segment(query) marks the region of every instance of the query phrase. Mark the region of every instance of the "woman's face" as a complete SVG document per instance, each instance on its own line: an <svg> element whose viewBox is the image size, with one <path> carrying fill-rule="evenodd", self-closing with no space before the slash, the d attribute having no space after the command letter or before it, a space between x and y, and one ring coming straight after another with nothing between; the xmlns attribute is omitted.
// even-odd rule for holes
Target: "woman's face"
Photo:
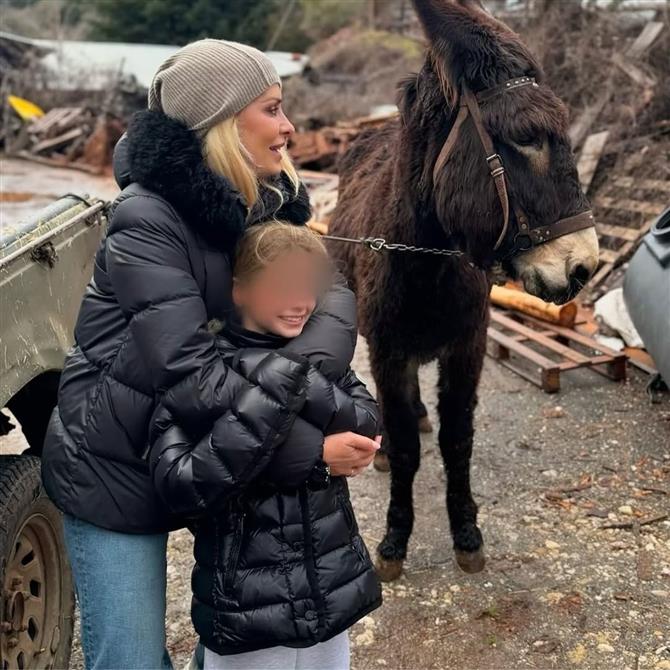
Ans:
<svg viewBox="0 0 670 670"><path fill-rule="evenodd" d="M288 139L295 129L284 113L281 104L281 87L277 84L268 89L265 93L248 105L238 116L238 126L241 142L250 155L256 170L260 176L280 174L281 170L282 151L286 150Z"/></svg>

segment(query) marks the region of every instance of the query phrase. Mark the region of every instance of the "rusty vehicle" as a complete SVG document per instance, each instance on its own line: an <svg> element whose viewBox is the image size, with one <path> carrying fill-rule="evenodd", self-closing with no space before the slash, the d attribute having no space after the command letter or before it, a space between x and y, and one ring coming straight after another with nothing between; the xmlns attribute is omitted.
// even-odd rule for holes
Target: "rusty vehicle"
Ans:
<svg viewBox="0 0 670 670"><path fill-rule="evenodd" d="M3 221L0 236L0 409L0 435L6 435L19 424L28 446L21 452L8 455L5 446L11 438L0 437L0 629L0 668L68 668L74 622L74 599L72 579L65 551L60 513L44 494L40 478L40 455L49 417L55 405L60 373L66 353L73 341L73 331L82 295L91 276L95 253L105 228L106 203L98 200L89 201L77 196L64 196L29 220L12 226ZM12 444L26 444L18 438Z"/></svg>

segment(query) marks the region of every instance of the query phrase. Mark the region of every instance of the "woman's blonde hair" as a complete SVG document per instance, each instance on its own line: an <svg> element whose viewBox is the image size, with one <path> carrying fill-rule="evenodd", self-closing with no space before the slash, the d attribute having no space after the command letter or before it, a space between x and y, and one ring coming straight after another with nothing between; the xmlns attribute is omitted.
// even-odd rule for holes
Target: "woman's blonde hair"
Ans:
<svg viewBox="0 0 670 670"><path fill-rule="evenodd" d="M228 179L231 183L243 196L250 211L259 198L259 184L263 183L259 178L253 167L253 163L250 155L243 145L240 138L236 116L224 120L211 128L205 136L203 144L204 157L210 169ZM288 177L297 195L300 183L297 172L285 148L281 150L281 169ZM281 199L282 193L270 184L265 183L266 187L277 192Z"/></svg>
<svg viewBox="0 0 670 670"><path fill-rule="evenodd" d="M329 268L329 258L325 245L317 234L306 226L295 225L280 221L273 221L254 225L247 230L238 243L233 266L233 276L238 280L247 280L278 258L281 254L291 251L300 250L316 256L323 261L327 275Z"/></svg>

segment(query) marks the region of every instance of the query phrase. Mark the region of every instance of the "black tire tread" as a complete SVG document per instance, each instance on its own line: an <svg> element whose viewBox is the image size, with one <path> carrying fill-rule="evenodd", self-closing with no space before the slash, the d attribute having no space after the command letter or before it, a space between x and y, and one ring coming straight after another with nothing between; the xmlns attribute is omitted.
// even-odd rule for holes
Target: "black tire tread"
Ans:
<svg viewBox="0 0 670 670"><path fill-rule="evenodd" d="M7 559L12 547L13 537L18 530L18 523L22 516L21 511L27 506L32 506L39 500L52 504L48 499L41 485L40 459L34 456L20 455L0 456L0 585L4 583L4 578ZM61 639L56 656L55 670L65 670L68 665L74 632L74 597L65 602L68 611L63 612L63 620L69 622L70 625L61 626ZM64 554L66 550L63 544L59 549ZM69 575L65 583L72 584Z"/></svg>

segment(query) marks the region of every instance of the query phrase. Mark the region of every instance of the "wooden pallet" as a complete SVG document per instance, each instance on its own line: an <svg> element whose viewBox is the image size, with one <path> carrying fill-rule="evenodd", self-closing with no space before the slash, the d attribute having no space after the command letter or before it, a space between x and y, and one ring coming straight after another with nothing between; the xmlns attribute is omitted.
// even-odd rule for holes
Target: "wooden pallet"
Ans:
<svg viewBox="0 0 670 670"><path fill-rule="evenodd" d="M543 322L528 316L491 307L491 322L488 329L489 355L511 370L540 387L547 393L559 392L561 373L579 368L589 368L614 380L626 379L626 355L607 348L590 337L565 327Z"/></svg>
<svg viewBox="0 0 670 670"><path fill-rule="evenodd" d="M596 196L593 203L600 246L600 266L588 285L588 293L591 299L597 299L606 289L606 282L612 272L629 259L636 249L642 237L648 232L656 218L667 207L667 195L670 191L670 181L649 179L638 180L625 176L613 176L608 182L607 188ZM640 190L649 195L644 200L640 198ZM637 198L629 197L632 191L637 192Z"/></svg>

